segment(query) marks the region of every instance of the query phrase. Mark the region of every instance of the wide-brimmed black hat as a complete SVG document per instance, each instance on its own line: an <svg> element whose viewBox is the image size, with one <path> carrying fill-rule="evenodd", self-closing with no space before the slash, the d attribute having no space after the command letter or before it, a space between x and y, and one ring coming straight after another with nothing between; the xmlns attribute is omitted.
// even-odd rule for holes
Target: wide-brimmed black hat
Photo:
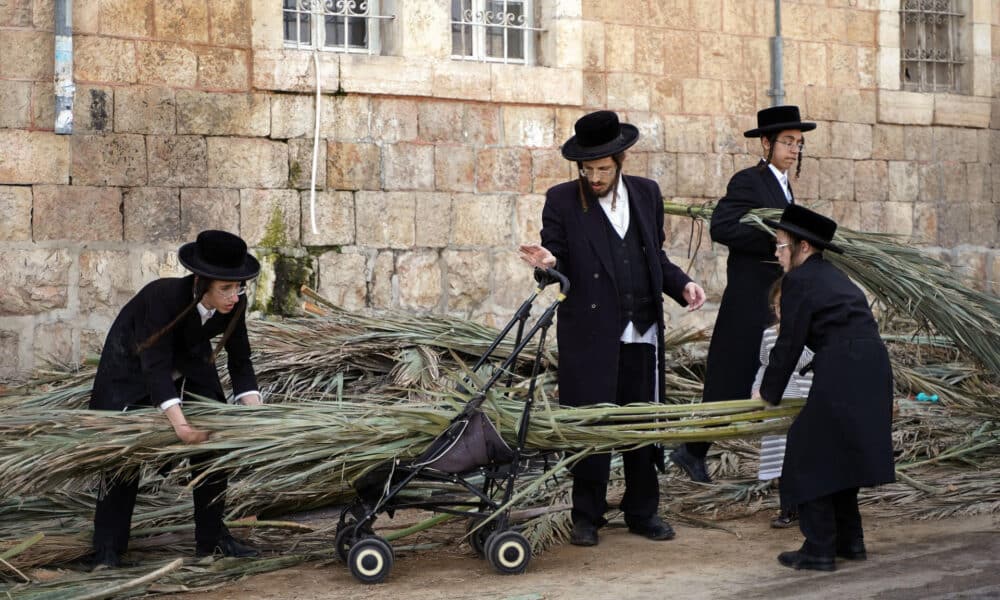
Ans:
<svg viewBox="0 0 1000 600"><path fill-rule="evenodd" d="M811 244L821 249L828 249L842 254L843 250L832 243L833 236L837 228L836 222L829 218L796 204L791 204L784 209L780 221L775 221L771 219L762 219L766 224L774 228L783 230L807 241Z"/></svg>
<svg viewBox="0 0 1000 600"><path fill-rule="evenodd" d="M198 234L196 241L184 244L178 251L179 260L186 268L198 275L212 279L230 281L242 281L251 279L259 275L260 267L258 260L247 252L247 245L241 238L229 232L216 230L206 230Z"/></svg>
<svg viewBox="0 0 1000 600"><path fill-rule="evenodd" d="M561 148L562 154L568 161L584 161L595 160L613 155L623 151L635 144L639 137L639 131L635 126L627 123L620 123L617 114L611 111L597 111L588 114L577 120L574 127L576 134L567 140Z"/></svg>
<svg viewBox="0 0 1000 600"><path fill-rule="evenodd" d="M816 123L801 121L799 109L796 105L784 105L771 107L758 111L757 116L757 128L744 132L744 136L750 138L760 137L786 130L810 131L816 128Z"/></svg>

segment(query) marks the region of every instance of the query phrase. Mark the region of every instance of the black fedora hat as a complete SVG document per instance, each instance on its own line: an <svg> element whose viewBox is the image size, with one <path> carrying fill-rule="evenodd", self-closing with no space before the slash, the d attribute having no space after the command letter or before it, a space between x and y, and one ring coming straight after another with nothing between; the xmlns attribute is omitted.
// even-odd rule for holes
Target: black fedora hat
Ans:
<svg viewBox="0 0 1000 600"><path fill-rule="evenodd" d="M178 251L179 260L188 269L198 275L213 279L229 281L243 281L256 277L261 269L257 259L248 253L246 243L239 237L229 232L216 230L207 230L199 233L195 242L186 243Z"/></svg>
<svg viewBox="0 0 1000 600"><path fill-rule="evenodd" d="M574 127L576 133L564 143L561 149L563 157L572 161L584 161L595 160L613 155L623 151L635 144L639 137L639 130L633 125L620 122L616 113L612 111L597 111L588 114L577 120Z"/></svg>
<svg viewBox="0 0 1000 600"><path fill-rule="evenodd" d="M760 137L786 130L810 131L816 128L816 124L812 122L803 122L800 117L799 108L794 105L783 105L771 107L758 111L757 116L758 127L744 132L744 136L750 138Z"/></svg>
<svg viewBox="0 0 1000 600"><path fill-rule="evenodd" d="M775 221L771 219L762 219L766 224L774 228L783 230L807 241L811 244L821 249L828 249L842 254L843 250L832 243L833 236L837 228L836 222L827 217L796 204L791 204L784 209L780 221Z"/></svg>

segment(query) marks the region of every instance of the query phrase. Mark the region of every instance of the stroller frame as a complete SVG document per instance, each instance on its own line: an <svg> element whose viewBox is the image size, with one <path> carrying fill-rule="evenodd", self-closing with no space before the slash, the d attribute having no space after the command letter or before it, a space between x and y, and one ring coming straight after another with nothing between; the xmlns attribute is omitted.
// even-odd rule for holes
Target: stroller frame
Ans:
<svg viewBox="0 0 1000 600"><path fill-rule="evenodd" d="M531 546L527 539L510 525L510 507L500 511L512 498L517 477L536 455L524 451L538 376L547 335L558 305L565 299L570 287L569 279L554 269L535 269L538 286L522 304L472 368L473 373L484 365L516 325L514 349L444 431L431 444L421 457L407 464L395 458L387 469L376 470L355 483L359 496L341 511L335 541L336 554L348 565L353 576L365 583L380 583L387 578L394 562L394 555L389 542L374 533L372 526L379 514L385 512L392 516L396 509L417 508L470 518L468 538L473 549L479 556L484 556L497 571L503 574L524 573L531 558ZM517 432L516 445L510 448L500 440L504 450L501 460L476 465L460 472L443 471L430 466L448 453L471 425L479 426L484 418L489 429L484 434L499 437L480 409L490 389L506 374L508 388L513 382L513 367L521 353L537 334L539 339ZM422 501L408 501L397 497L414 480L456 485L471 495L472 499L446 499ZM544 288L557 281L560 286L559 294L532 326L525 331L533 303Z"/></svg>

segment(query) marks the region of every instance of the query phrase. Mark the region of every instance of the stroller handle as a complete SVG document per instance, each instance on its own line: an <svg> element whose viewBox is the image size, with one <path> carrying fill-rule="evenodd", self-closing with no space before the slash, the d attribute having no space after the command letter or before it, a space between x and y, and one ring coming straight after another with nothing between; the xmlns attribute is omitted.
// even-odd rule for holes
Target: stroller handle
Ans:
<svg viewBox="0 0 1000 600"><path fill-rule="evenodd" d="M563 274L555 269L550 267L545 269L535 268L534 273L535 280L538 282L540 289L558 281L560 286L560 292L563 296L567 295L571 287L568 278Z"/></svg>

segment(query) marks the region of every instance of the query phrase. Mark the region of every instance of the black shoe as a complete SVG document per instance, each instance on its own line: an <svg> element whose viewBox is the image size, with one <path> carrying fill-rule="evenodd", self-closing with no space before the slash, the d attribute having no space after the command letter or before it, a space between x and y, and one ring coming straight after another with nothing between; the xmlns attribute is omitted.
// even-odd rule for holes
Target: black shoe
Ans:
<svg viewBox="0 0 1000 600"><path fill-rule="evenodd" d="M121 560L119 554L111 547L103 546L95 549L92 564L92 570L98 570L119 568L121 565Z"/></svg>
<svg viewBox="0 0 1000 600"><path fill-rule="evenodd" d="M685 445L679 445L670 455L670 460L682 469L689 476L692 481L703 483L712 483L708 474L704 458L700 458L695 456L688 451Z"/></svg>
<svg viewBox="0 0 1000 600"><path fill-rule="evenodd" d="M260 555L259 551L243 542L238 540L229 534L224 534L213 544L196 543L196 556L200 557L218 554L229 557L256 557Z"/></svg>
<svg viewBox="0 0 1000 600"><path fill-rule="evenodd" d="M781 529L793 526L798 517L795 511L788 511L782 510L779 515L772 520L770 526L773 528Z"/></svg>
<svg viewBox="0 0 1000 600"><path fill-rule="evenodd" d="M669 540L675 538L675 533L671 526L658 516L655 515L643 521L629 524L629 531L633 533L655 541Z"/></svg>
<svg viewBox="0 0 1000 600"><path fill-rule="evenodd" d="M856 541L842 546L838 546L836 553L837 556L845 559L862 561L867 559L866 549L863 541Z"/></svg>
<svg viewBox="0 0 1000 600"><path fill-rule="evenodd" d="M814 570L823 571L835 571L836 567L835 562L833 557L812 556L799 551L791 551L778 554L778 560L780 564L789 568Z"/></svg>
<svg viewBox="0 0 1000 600"><path fill-rule="evenodd" d="M598 543L598 537L597 528L588 522L578 521L574 523L570 539L570 543L577 546L596 546Z"/></svg>

